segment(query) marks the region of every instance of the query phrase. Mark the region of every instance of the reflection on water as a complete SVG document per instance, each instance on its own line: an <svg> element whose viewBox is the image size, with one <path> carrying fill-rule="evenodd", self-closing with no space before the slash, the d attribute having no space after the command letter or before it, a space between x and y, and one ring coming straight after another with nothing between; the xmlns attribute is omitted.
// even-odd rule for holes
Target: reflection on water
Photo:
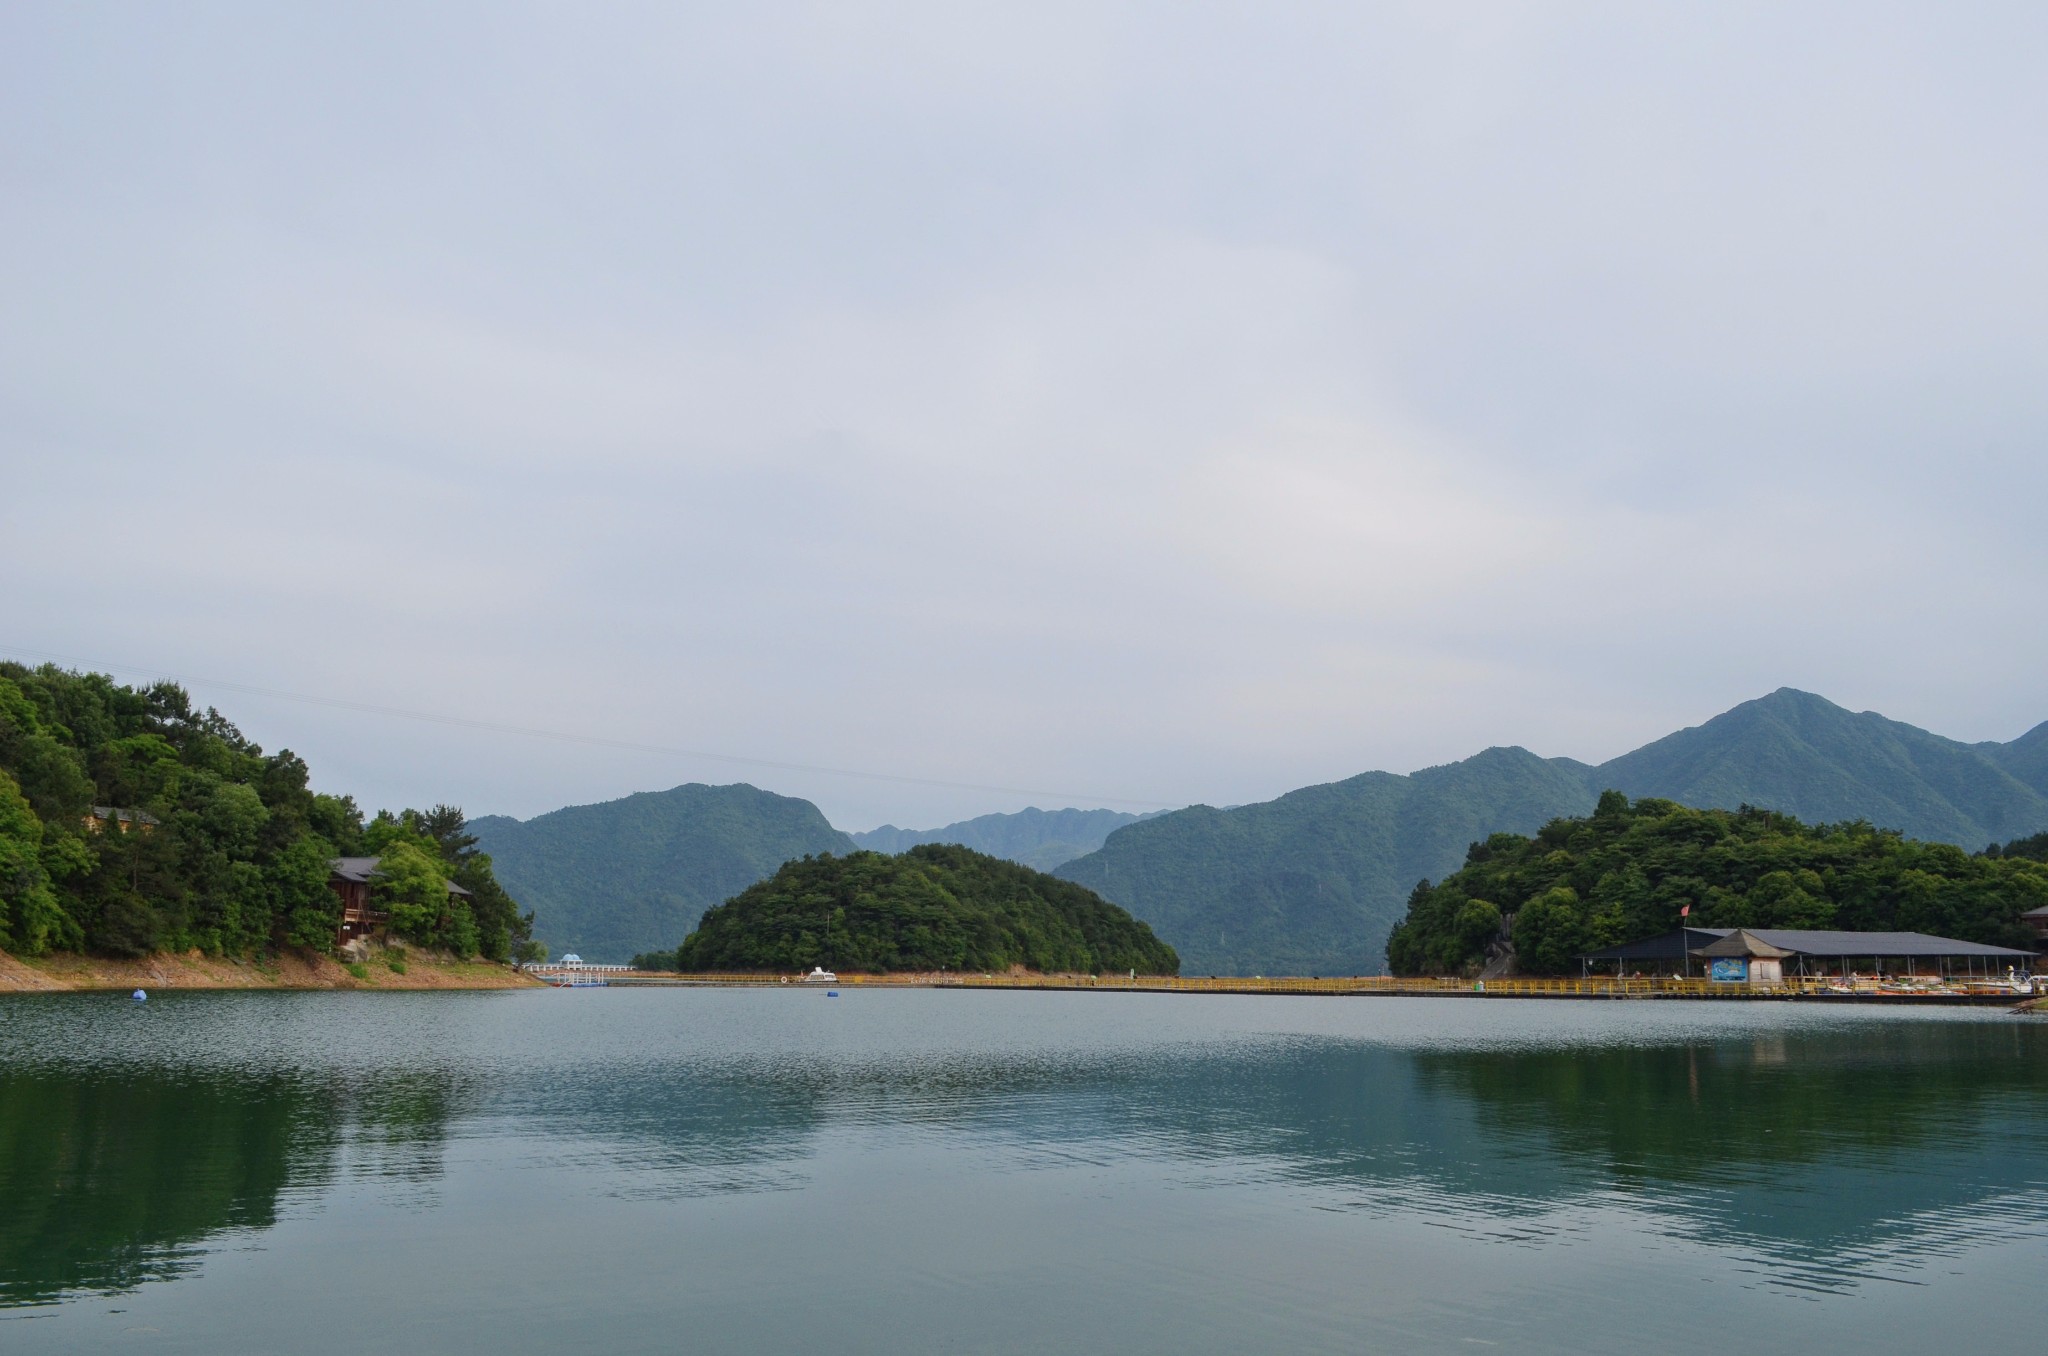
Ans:
<svg viewBox="0 0 2048 1356"><path fill-rule="evenodd" d="M0 1073L0 1303L31 1303L74 1291L116 1293L193 1270L209 1238L270 1228L287 1200L314 1200L340 1177L380 1178L428 1189L441 1173L440 1151L453 1104L445 1079L404 1075L353 1085L294 1075L237 1076L201 1069L135 1069L70 1077L46 1067Z"/></svg>
<svg viewBox="0 0 2048 1356"><path fill-rule="evenodd" d="M317 1234L322 1203L346 1188L427 1213L471 1210L445 1188L460 1178L508 1191L543 1178L562 1199L675 1210L692 1201L761 1201L812 1187L825 1159L908 1154L933 1201L1026 1174L1084 1173L1123 1193L1117 1219L1188 1192L1249 1193L1280 1208L1441 1227L1476 1249L1582 1247L1590 1268L1613 1265L1599 1239L1619 1231L1703 1248L1736 1283L1821 1295L1925 1276L1988 1243L2040 1242L2048 1208L2048 1027L2000 1016L1823 1018L1785 1007L1676 1015L1642 1006L932 994L861 995L827 1022L808 995L711 993L574 996L188 995L139 1013L95 997L0 1002L0 1305L32 1305L189 1276L224 1245L302 1217Z"/></svg>

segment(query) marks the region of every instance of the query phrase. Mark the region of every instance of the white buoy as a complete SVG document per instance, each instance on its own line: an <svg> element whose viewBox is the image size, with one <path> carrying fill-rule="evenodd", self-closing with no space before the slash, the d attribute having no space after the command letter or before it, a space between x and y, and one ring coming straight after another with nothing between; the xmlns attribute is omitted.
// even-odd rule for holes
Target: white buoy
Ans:
<svg viewBox="0 0 2048 1356"><path fill-rule="evenodd" d="M140 1002L146 1001L147 997L145 990L138 988L133 991L132 997L133 1001Z"/></svg>

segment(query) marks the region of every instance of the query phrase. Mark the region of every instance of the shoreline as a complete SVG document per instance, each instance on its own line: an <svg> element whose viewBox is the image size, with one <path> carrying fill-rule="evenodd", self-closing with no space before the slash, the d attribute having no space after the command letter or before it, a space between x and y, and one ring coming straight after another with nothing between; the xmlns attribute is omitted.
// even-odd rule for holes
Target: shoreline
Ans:
<svg viewBox="0 0 2048 1356"><path fill-rule="evenodd" d="M197 951L121 960L66 952L25 959L0 950L0 994L145 990L149 991L332 990L405 991L525 989L543 987L540 982L501 963L477 960L466 961L409 947L400 954L382 950L360 965L360 976L332 956L287 952L251 960L208 957Z"/></svg>
<svg viewBox="0 0 2048 1356"><path fill-rule="evenodd" d="M1512 1000L1651 1001L1693 1000L1885 1005L1914 1007L2003 1006L2038 1012L2046 1005L2023 1006L2028 995L1989 986L1973 989L1885 990L1873 984L1845 988L1820 979L1768 986L1713 982L1702 979L1564 979L1516 978L1481 981L1449 977L1241 977L1109 976L1039 974L1019 970L1002 974L966 975L940 972L844 973L830 984L840 990L903 988L1114 993L1292 996L1415 997ZM688 973L642 971L605 975L605 987L638 988L726 987L807 990L827 987L799 976L752 973Z"/></svg>

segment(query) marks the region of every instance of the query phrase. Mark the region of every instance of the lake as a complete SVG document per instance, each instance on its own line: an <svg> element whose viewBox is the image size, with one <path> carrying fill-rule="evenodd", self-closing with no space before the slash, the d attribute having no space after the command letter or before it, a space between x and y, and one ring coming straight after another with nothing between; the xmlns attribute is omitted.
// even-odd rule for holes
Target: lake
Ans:
<svg viewBox="0 0 2048 1356"><path fill-rule="evenodd" d="M224 1352L1002 1352L1079 1351L1700 1352L1857 1344L1885 1352L1953 1343L2037 1352L2048 1345L2048 1023L1994 1012L1723 1002L1623 1003L946 991L601 989L442 994L73 994L0 998L0 1352Z"/></svg>

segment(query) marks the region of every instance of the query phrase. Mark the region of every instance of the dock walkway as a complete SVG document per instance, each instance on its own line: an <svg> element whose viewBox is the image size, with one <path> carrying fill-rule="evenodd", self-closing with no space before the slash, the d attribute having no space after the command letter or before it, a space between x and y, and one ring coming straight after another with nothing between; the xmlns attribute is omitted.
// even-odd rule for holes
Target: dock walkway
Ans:
<svg viewBox="0 0 2048 1356"><path fill-rule="evenodd" d="M1444 977L1206 977L991 974L902 975L841 974L834 988L937 988L1146 993L1635 1000L1686 999L1870 1002L1916 1005L2015 1004L2030 996L2003 984L1906 984L1889 981L1794 978L1772 986L1669 977L1557 979L1517 978L1479 980ZM689 974L629 971L605 976L612 987L761 987L816 988L788 974Z"/></svg>

